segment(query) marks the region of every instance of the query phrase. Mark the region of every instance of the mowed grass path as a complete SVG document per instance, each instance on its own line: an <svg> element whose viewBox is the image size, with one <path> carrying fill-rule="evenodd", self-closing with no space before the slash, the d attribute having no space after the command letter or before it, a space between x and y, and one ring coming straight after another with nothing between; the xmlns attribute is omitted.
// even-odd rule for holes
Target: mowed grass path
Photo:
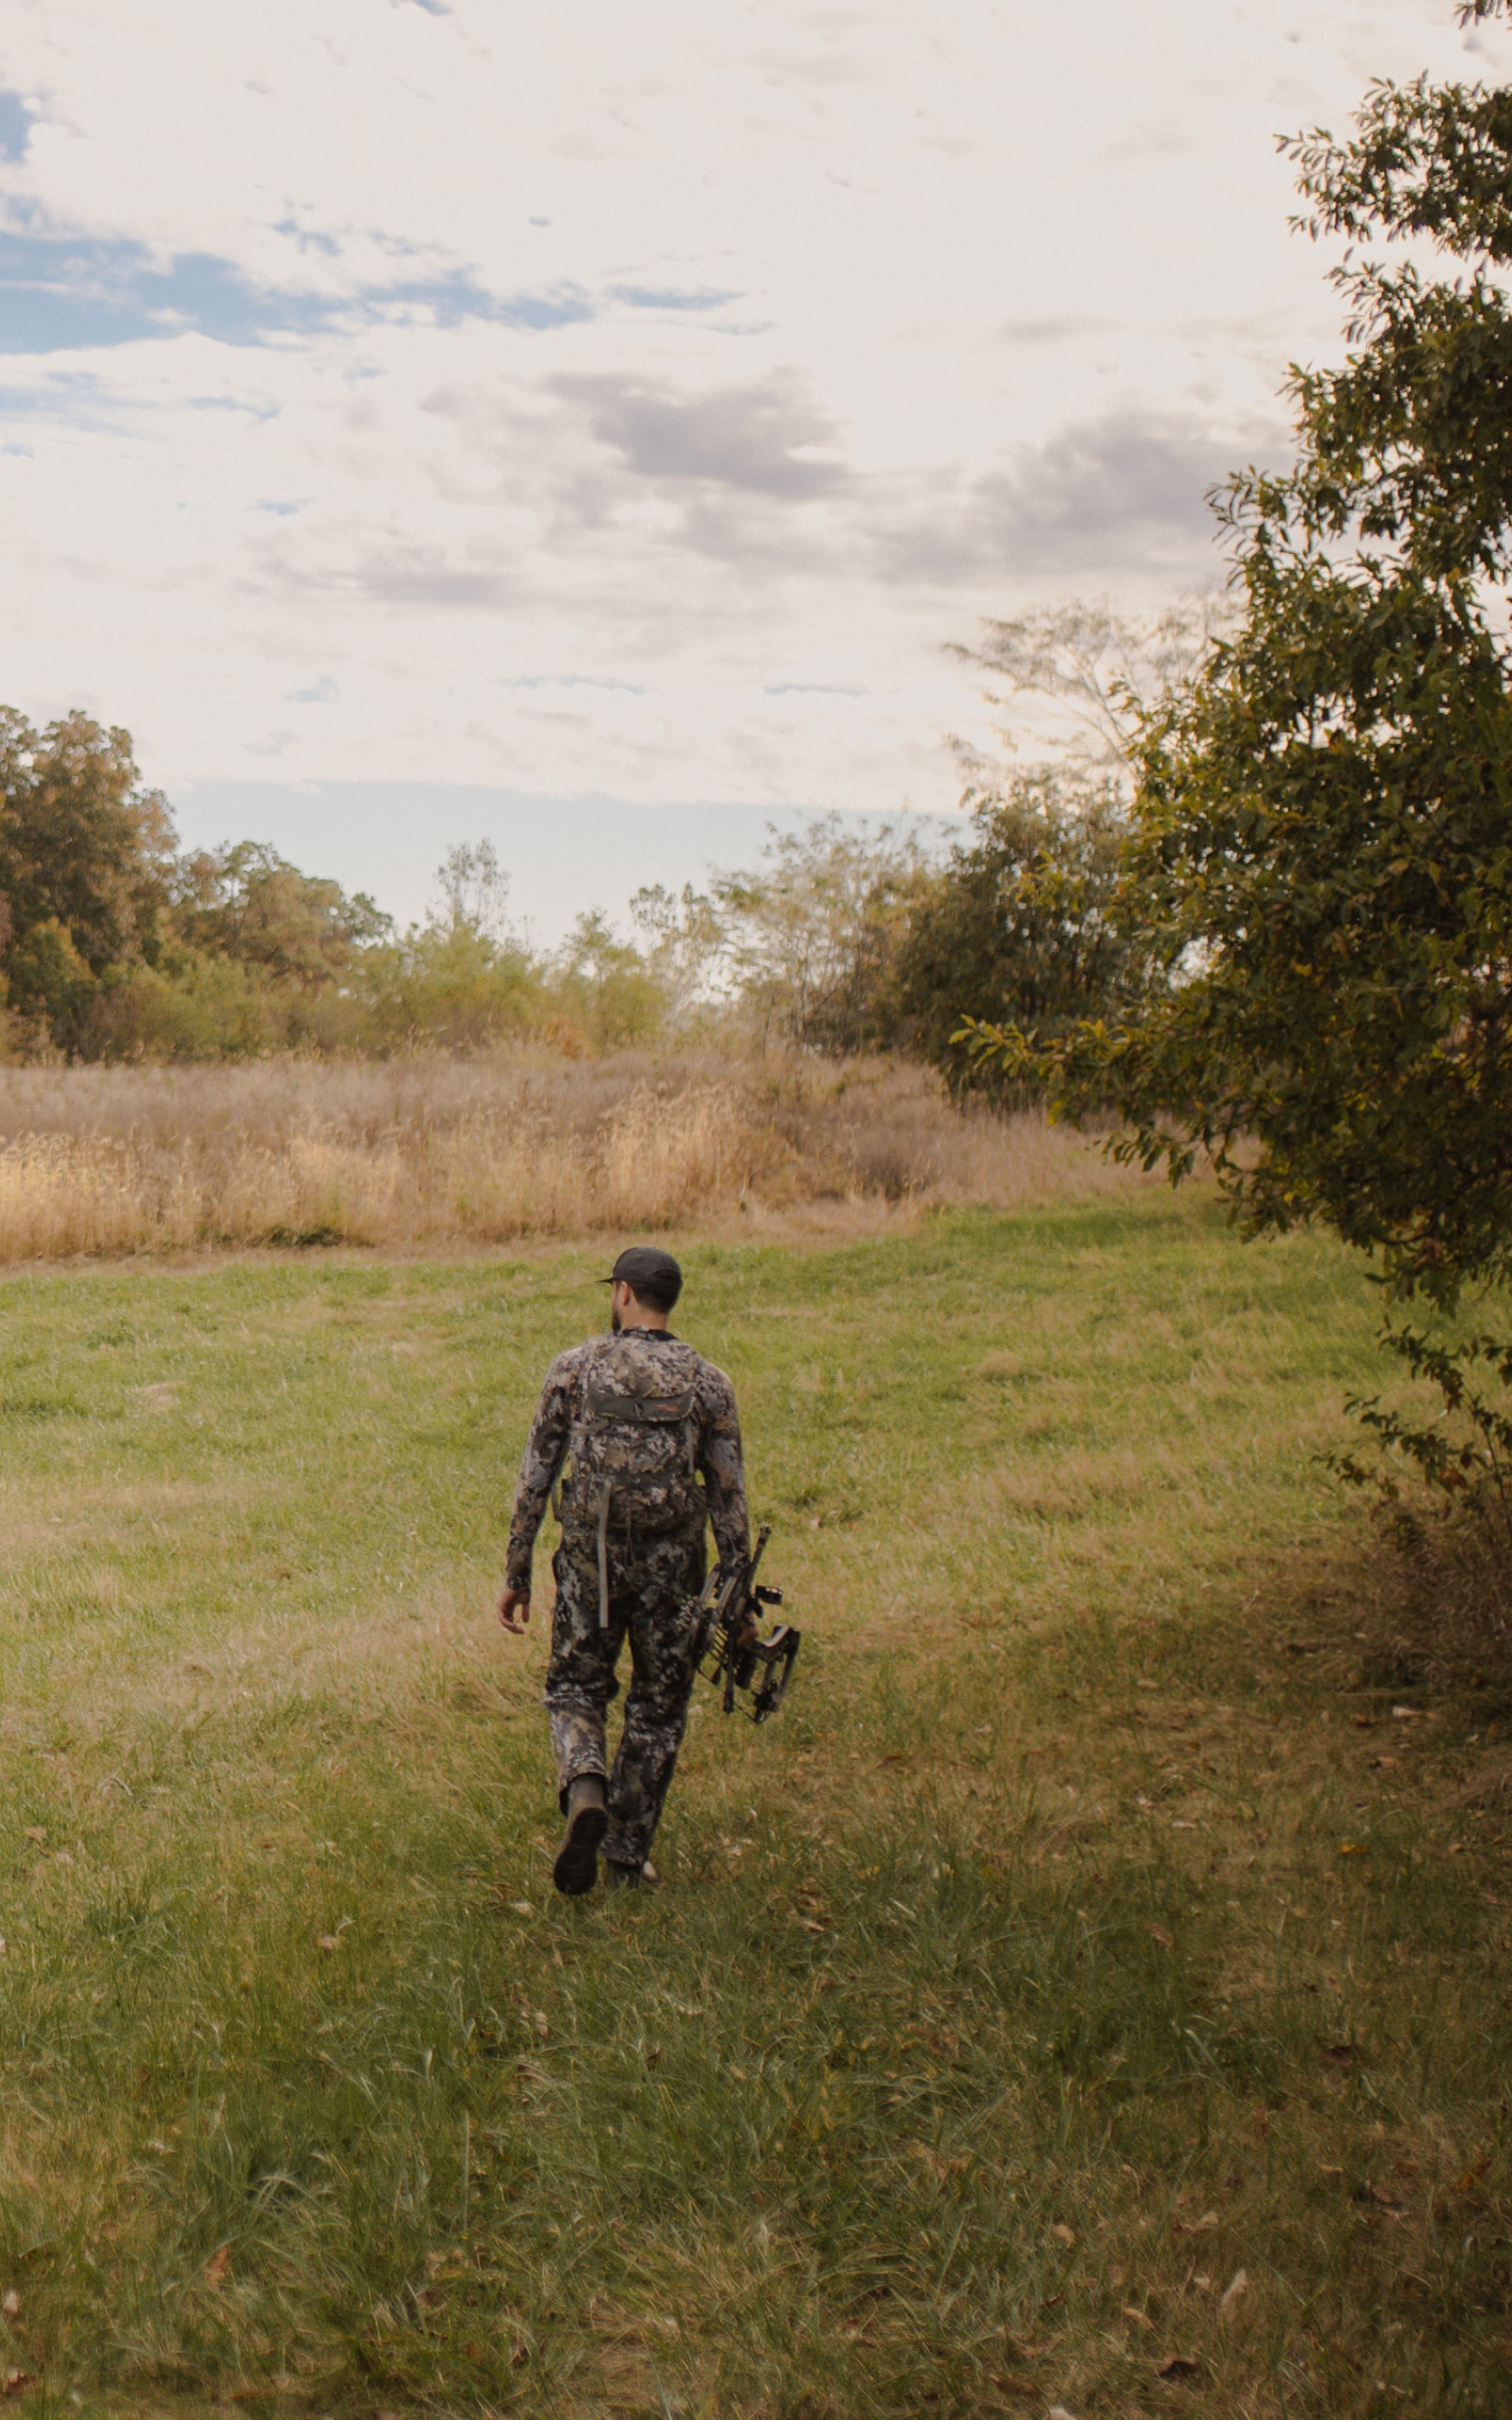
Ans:
<svg viewBox="0 0 1512 2420"><path fill-rule="evenodd" d="M658 1848L663 1893L567 1905L548 1886L556 1821L539 1700L544 1641L507 1642L491 1616L514 1469L545 1360L602 1320L598 1254L389 1264L325 1257L12 1278L0 1287L0 2381L23 2411L678 2413L793 2420L890 2413L1503 2414L1509 2408L1505 1790L1498 1680L1435 1693L1383 1660L1366 1563L1314 1455L1341 1433L1343 1393L1376 1382L1375 1309L1359 1270L1321 1241L1244 1247L1207 1204L1151 1195L1119 1206L943 1220L912 1236L816 1253L692 1244L681 1329L738 1380L756 1510L806 1643L790 1705L762 1733L699 1710Z"/></svg>

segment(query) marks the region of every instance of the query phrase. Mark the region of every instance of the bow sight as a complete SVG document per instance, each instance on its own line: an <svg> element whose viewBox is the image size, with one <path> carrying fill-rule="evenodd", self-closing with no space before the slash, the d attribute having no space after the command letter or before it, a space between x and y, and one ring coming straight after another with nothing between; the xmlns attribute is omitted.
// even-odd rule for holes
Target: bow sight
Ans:
<svg viewBox="0 0 1512 2420"><path fill-rule="evenodd" d="M754 1553L727 1573L722 1565L716 1565L695 1607L695 1668L714 1685L722 1687L722 1711L727 1715L736 1710L737 1693L749 1693L749 1703L739 1708L758 1724L780 1708L798 1653L802 1634L788 1623L779 1624L765 1641L759 1634L760 1607L782 1605L782 1592L756 1584L756 1573L769 1536L769 1527L761 1528Z"/></svg>

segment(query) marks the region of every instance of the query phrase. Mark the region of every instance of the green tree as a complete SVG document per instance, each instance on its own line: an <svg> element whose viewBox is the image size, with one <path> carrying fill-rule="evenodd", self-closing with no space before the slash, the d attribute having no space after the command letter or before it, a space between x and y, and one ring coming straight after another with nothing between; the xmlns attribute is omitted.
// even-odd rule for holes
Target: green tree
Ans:
<svg viewBox="0 0 1512 2420"><path fill-rule="evenodd" d="M1371 88L1349 141L1317 132L1291 143L1312 230L1364 245L1410 238L1457 265L1449 277L1352 252L1334 275L1349 307L1349 351L1340 368L1293 372L1297 457L1284 475L1250 470L1232 479L1220 505L1233 545L1239 622L1140 727L1136 796L1122 896L1168 980L1125 1013L1085 1024L1049 1047L1005 1028L978 1028L975 1048L1007 1069L1037 1075L1066 1108L1111 1097L1128 1120L1126 1149L1179 1176L1204 1149L1253 1227L1277 1229L1314 1217L1382 1257L1390 1286L1451 1301L1466 1280L1512 1274L1512 719L1504 633L1512 513L1512 314L1496 272L1512 261L1512 92L1424 80ZM1506 0L1475 0L1462 22L1504 13Z"/></svg>
<svg viewBox="0 0 1512 2420"><path fill-rule="evenodd" d="M478 841L455 844L435 875L441 907L431 921L450 930L464 929L500 942L509 938L508 899L509 877L500 865L493 843L486 838Z"/></svg>
<svg viewBox="0 0 1512 2420"><path fill-rule="evenodd" d="M74 712L39 731L15 710L0 707L0 959L12 1010L54 1046L76 1050L87 1022L94 985L110 966L151 961L162 952L170 893L175 835L162 794L144 787L132 756L129 735Z"/></svg>
<svg viewBox="0 0 1512 2420"><path fill-rule="evenodd" d="M629 903L646 966L662 995L664 1018L668 1024L681 1028L714 1008L720 965L727 943L725 925L713 901L688 884L676 895L660 884L642 888Z"/></svg>
<svg viewBox="0 0 1512 2420"><path fill-rule="evenodd" d="M1008 1025L1041 1044L1085 1019L1111 1013L1136 993L1143 977L1145 956L1139 934L1120 913L1122 853L1128 824L1121 783L1113 773L1095 774L1041 767L1008 776L985 791L968 792L973 838L954 847L936 880L918 890L890 981L894 1037L942 1067L953 1085L1005 1090L1001 1056L967 1058L953 1045L964 1015Z"/></svg>
<svg viewBox="0 0 1512 2420"><path fill-rule="evenodd" d="M272 979L317 990L347 973L356 951L390 935L391 923L365 893L349 898L335 881L304 874L266 844L244 841L184 856L175 871L173 924L177 936L194 949L259 970Z"/></svg>
<svg viewBox="0 0 1512 2420"><path fill-rule="evenodd" d="M9 1009L55 1048L74 1054L79 1047L97 989L96 979L76 946L67 926L55 916L30 925L7 953L7 990Z"/></svg>
<svg viewBox="0 0 1512 2420"><path fill-rule="evenodd" d="M549 980L552 1000L568 1031L576 1031L593 1051L627 1046L653 1040L667 1020L667 995L653 968L635 943L619 938L600 909L582 913L552 962Z"/></svg>
<svg viewBox="0 0 1512 2420"><path fill-rule="evenodd" d="M928 886L930 871L916 838L885 825L878 828L830 814L797 834L774 834L758 870L717 874L713 887L713 906L724 926L730 979L763 1032L804 1047L847 1053L891 1041L896 1018L893 985L898 955L915 906Z"/></svg>
<svg viewBox="0 0 1512 2420"><path fill-rule="evenodd" d="M541 1020L543 1002L542 970L507 922L507 883L490 841L454 847L437 873L438 902L422 923L409 927L400 939L377 942L364 948L352 977L361 1012L360 1039L379 1050L427 1048L468 1053L486 1049L507 1034L524 1032Z"/></svg>
<svg viewBox="0 0 1512 2420"><path fill-rule="evenodd" d="M94 987L79 1029L78 1056L108 1061L139 1059L210 1062L263 1057L286 1049L318 1046L326 1038L313 1011L316 997L301 987L280 985L241 961L171 942L153 964L136 963L109 968Z"/></svg>

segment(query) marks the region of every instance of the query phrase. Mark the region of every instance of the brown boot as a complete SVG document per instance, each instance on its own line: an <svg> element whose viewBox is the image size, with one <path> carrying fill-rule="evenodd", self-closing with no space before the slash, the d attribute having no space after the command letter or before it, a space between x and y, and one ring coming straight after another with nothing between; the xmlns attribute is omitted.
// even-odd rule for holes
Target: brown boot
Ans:
<svg viewBox="0 0 1512 2420"><path fill-rule="evenodd" d="M601 1775L582 1775L569 1786L566 1826L554 1866L554 1881L558 1892L577 1896L593 1890L597 1878L597 1852L608 1826L606 1783Z"/></svg>

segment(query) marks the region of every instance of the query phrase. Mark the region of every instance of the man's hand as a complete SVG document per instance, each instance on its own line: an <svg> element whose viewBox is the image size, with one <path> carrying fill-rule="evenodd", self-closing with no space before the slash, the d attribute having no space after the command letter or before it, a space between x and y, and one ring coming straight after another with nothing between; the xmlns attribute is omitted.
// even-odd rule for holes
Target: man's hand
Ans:
<svg viewBox="0 0 1512 2420"><path fill-rule="evenodd" d="M506 1586L500 1599L498 1609L499 1619L507 1632L517 1635L523 1634L530 1617L531 1595L528 1587L519 1590Z"/></svg>

